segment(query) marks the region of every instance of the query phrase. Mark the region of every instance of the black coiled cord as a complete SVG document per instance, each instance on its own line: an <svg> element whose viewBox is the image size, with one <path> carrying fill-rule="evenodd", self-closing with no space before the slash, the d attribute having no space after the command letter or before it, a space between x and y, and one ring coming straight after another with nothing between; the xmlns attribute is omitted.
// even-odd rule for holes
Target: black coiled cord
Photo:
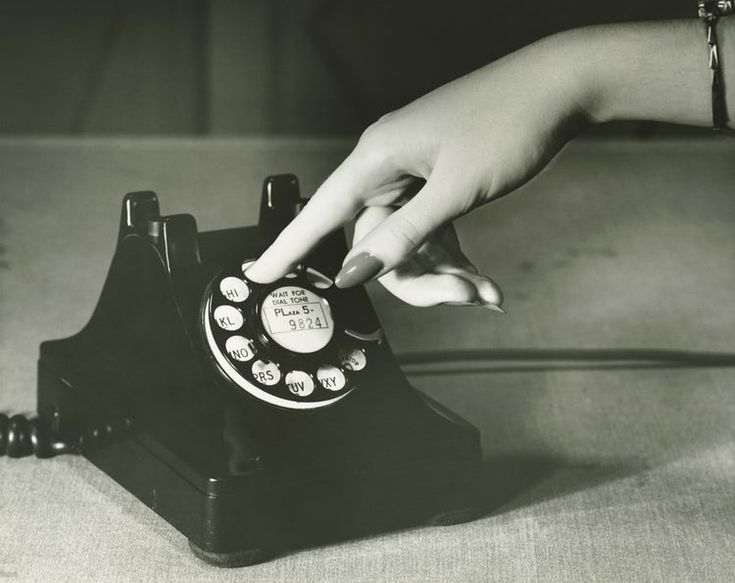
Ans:
<svg viewBox="0 0 735 583"><path fill-rule="evenodd" d="M57 437L47 423L37 417L30 419L23 415L16 414L10 417L5 414L0 413L0 456L5 455L14 458L19 458L35 454L38 458L48 458L63 453L71 453L74 448Z"/></svg>

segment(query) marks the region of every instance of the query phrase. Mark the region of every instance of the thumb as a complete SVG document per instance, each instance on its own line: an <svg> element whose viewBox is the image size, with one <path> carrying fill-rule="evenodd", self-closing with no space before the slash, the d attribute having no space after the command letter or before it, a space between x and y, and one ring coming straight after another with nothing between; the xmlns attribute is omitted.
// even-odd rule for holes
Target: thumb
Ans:
<svg viewBox="0 0 735 583"><path fill-rule="evenodd" d="M389 216L358 241L348 254L342 267L335 280L336 287L345 288L360 284L392 270L408 258L426 239L432 232L461 214L462 210L457 197L451 196L438 180L430 180L410 201Z"/></svg>

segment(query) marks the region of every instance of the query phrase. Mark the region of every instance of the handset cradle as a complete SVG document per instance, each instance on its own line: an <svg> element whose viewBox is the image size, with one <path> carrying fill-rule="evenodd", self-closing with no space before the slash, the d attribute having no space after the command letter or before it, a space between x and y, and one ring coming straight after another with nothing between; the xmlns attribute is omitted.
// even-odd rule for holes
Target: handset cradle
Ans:
<svg viewBox="0 0 735 583"><path fill-rule="evenodd" d="M259 226L199 232L191 215L161 216L156 196L150 192L131 193L124 198L116 251L97 306L88 324L74 337L42 343L39 362L38 415L57 434L184 534L196 555L214 564L232 566L252 564L286 551L411 526L469 519L478 508L476 488L481 456L478 430L409 385L392 354L364 288L336 289L333 279L347 250L343 233L334 233L282 280L265 285L247 279L247 269L303 206L296 178L291 175L271 176L264 182Z"/></svg>

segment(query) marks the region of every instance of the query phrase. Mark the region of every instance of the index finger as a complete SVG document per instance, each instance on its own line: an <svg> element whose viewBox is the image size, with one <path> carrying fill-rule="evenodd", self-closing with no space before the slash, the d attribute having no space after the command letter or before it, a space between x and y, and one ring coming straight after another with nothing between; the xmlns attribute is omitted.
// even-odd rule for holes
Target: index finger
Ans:
<svg viewBox="0 0 735 583"><path fill-rule="evenodd" d="M318 189L295 219L283 230L272 244L247 270L247 277L256 282L269 283L283 277L319 243L326 236L352 219L363 205L361 194L366 191L367 173L356 160L353 153L336 169Z"/></svg>

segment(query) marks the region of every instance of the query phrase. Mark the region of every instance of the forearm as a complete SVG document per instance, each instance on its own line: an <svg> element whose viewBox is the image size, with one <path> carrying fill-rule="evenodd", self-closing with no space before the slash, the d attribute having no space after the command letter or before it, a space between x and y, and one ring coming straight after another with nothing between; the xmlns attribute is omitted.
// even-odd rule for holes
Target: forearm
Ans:
<svg viewBox="0 0 735 583"><path fill-rule="evenodd" d="M583 105L594 121L601 122L615 120L647 120L701 126L712 126L711 83L705 30L702 22L694 18L689 20L624 24L582 28L563 34L571 56L579 62L575 67L586 89ZM734 128L735 112L735 16L721 18L717 26L720 61L724 83L729 126Z"/></svg>

